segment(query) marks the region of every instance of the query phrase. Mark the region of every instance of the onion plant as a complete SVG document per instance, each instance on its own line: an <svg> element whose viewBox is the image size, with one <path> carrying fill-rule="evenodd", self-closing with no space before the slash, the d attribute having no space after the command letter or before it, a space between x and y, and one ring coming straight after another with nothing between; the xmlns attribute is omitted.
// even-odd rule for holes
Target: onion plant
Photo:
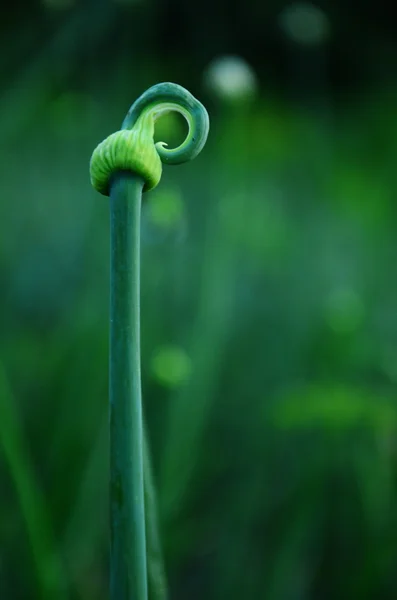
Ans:
<svg viewBox="0 0 397 600"><path fill-rule="evenodd" d="M163 164L179 164L196 157L205 144L209 129L208 114L203 105L181 86L171 83L162 83L149 88L130 108L120 130L106 138L93 152L90 165L91 183L97 191L110 197L111 262L110 287L110 517L111 525L110 580L111 600L148 600L148 577L157 577L162 568L147 568L148 557L153 556L158 564L158 549L150 546L158 543L153 506L153 489L149 474L150 468L143 429L140 360L140 224L142 193L150 191L160 182ZM154 142L154 129L157 118L171 111L179 112L187 121L189 129L186 139L176 149L169 149L165 142ZM163 585L161 576L153 584L156 598L163 598L164 594L160 589ZM145 525L145 498L150 520ZM146 551L146 530L148 547Z"/></svg>

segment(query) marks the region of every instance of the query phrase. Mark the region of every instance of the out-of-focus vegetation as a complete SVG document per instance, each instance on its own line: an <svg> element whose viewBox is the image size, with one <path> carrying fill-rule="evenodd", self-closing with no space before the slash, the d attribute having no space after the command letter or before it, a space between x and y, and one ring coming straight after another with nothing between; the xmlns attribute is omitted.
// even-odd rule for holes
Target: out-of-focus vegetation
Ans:
<svg viewBox="0 0 397 600"><path fill-rule="evenodd" d="M207 147L192 164L166 168L159 188L147 195L142 218L142 363L145 410L152 449L165 556L172 599L357 600L394 599L397 582L397 403L397 254L396 203L397 108L396 53L390 22L376 20L381 2L371 15L365 3L300 4L246 2L236 10L222 3L45 0L2 8L0 83L0 599L107 599L107 499L108 459L107 404L109 245L107 201L89 188L88 161L95 145L119 126L131 102L150 85L167 79L187 86L209 109L212 127ZM174 145L186 131L182 122L164 117L155 135ZM221 61L220 54L241 54L254 68L235 58Z"/></svg>

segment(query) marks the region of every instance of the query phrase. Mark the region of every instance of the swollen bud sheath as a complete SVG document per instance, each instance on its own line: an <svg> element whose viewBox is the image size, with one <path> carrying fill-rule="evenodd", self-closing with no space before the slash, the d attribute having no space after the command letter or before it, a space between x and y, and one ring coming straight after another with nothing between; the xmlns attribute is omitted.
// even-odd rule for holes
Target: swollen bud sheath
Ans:
<svg viewBox="0 0 397 600"><path fill-rule="evenodd" d="M141 177L145 181L143 191L148 191L156 187L161 178L162 170L162 163L154 142L154 118L152 112L148 112L142 114L135 124L132 129L123 129L112 134L97 146L93 153L90 164L91 183L96 190L102 194L109 196L111 179L116 172L131 172Z"/></svg>
<svg viewBox="0 0 397 600"><path fill-rule="evenodd" d="M156 187L161 178L163 163L176 165L195 158L203 147L207 139L209 128L208 113L203 105L181 86L171 83L160 83L148 89L131 106L122 125L122 129L112 134L97 146L93 153L90 164L91 183L96 190L104 195L110 195L111 180L116 173L131 172L144 180L143 192L148 191ZM165 142L154 142L154 129L156 120L163 115L174 111L178 112L186 119L189 129L186 138L177 148L168 148Z"/></svg>

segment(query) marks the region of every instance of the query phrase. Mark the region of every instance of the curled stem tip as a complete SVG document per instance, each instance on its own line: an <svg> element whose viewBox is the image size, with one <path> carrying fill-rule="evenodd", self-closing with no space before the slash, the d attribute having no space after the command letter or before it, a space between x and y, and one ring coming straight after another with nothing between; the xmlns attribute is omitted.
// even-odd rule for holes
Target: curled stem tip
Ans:
<svg viewBox="0 0 397 600"><path fill-rule="evenodd" d="M117 172L127 171L135 173L145 181L143 191L149 191L159 183L162 172L162 163L171 164L180 164L196 157L205 145L209 129L209 118L205 107L182 86L172 83L160 83L148 89L131 106L122 124L121 130L112 134L97 146L91 158L90 167L91 183L96 190L105 195L109 195L112 176ZM172 111L179 112L187 121L189 130L185 140L176 148L170 149L165 142L154 142L154 127L157 119Z"/></svg>

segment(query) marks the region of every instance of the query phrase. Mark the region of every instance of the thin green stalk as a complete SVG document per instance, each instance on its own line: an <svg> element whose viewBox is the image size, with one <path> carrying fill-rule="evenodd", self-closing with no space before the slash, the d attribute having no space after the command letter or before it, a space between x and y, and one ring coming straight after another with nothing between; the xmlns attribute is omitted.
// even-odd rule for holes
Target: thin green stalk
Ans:
<svg viewBox="0 0 397 600"><path fill-rule="evenodd" d="M143 451L144 475L144 493L145 499L146 521L147 555L148 581L148 590L149 600L167 600L168 596L167 589L167 583L159 531L157 501L156 489L152 469L150 453L145 427L143 439L144 444Z"/></svg>
<svg viewBox="0 0 397 600"><path fill-rule="evenodd" d="M146 529L150 550L151 599L162 600L166 597L165 580L161 556L152 478L148 460L149 453L143 438L140 363L140 308L139 303L140 263L140 217L142 192L152 190L161 180L162 163L179 164L195 157L202 149L207 138L209 127L208 115L201 103L182 87L171 83L164 83L151 87L131 106L120 130L106 138L93 152L90 167L91 181L95 189L105 195L110 195L111 244L110 371L110 436L111 458L110 462L111 540L111 600L147 600ZM153 143L154 127L156 119L171 111L176 111L182 114L188 123L189 131L185 141L176 149L168 149L164 142ZM145 518L144 473L144 450L146 474L146 501L149 520Z"/></svg>
<svg viewBox="0 0 397 600"><path fill-rule="evenodd" d="M111 530L111 598L115 600L130 599L147 600L146 554L143 465L143 440L140 362L140 225L141 199L144 182L140 176L126 174L117 178L111 187L110 204L111 254L110 337L110 508Z"/></svg>

